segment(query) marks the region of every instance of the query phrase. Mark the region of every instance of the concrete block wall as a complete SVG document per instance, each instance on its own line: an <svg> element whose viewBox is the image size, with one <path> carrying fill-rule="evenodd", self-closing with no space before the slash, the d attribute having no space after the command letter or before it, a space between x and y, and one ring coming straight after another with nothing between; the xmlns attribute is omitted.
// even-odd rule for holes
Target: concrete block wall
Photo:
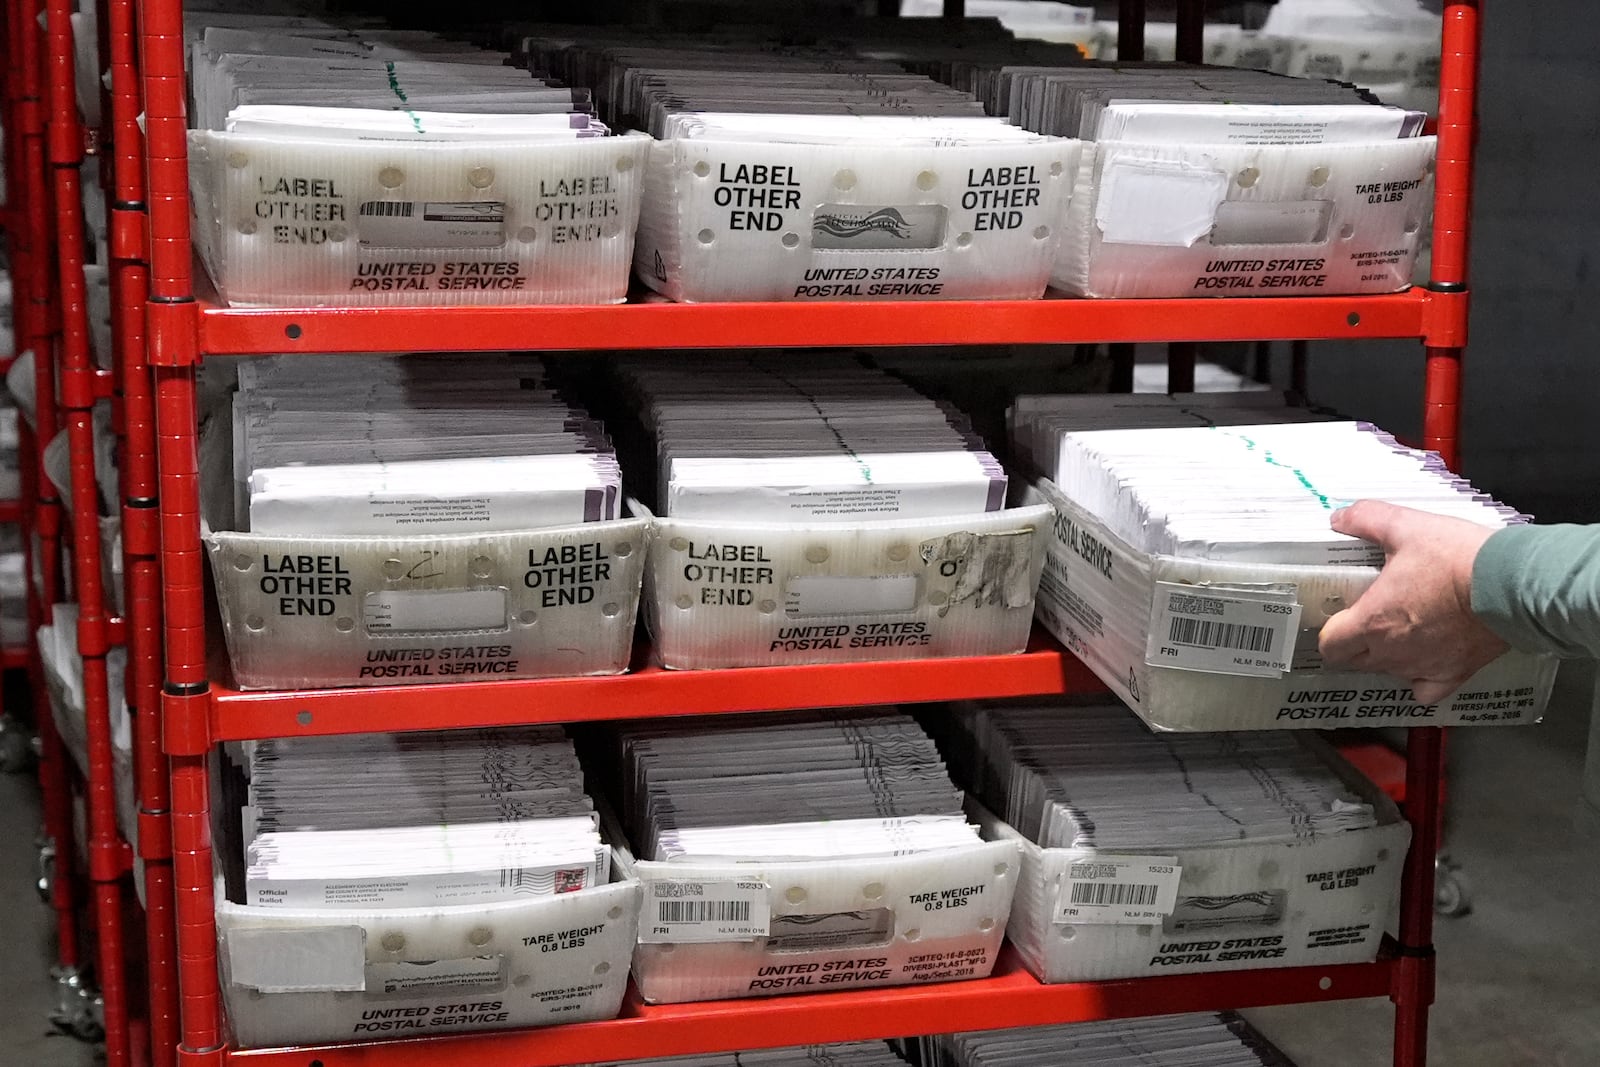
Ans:
<svg viewBox="0 0 1600 1067"><path fill-rule="evenodd" d="M1485 0L1476 198L1472 257L1473 313L1465 376L1462 466L1473 480L1545 520L1600 521L1600 9L1585 0L1544 0L1537 4ZM1422 357L1414 344L1344 345L1313 345L1309 382L1312 398L1406 433L1417 431Z"/></svg>

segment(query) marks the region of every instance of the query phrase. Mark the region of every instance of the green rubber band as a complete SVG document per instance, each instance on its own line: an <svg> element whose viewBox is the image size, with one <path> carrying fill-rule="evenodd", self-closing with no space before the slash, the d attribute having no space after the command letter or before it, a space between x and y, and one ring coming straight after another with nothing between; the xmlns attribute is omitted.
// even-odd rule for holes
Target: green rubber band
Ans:
<svg viewBox="0 0 1600 1067"><path fill-rule="evenodd" d="M797 384L776 371L766 370L767 374L783 384L801 397L813 408L822 424L834 438L844 452L854 461L867 484L873 484L872 468L851 448L839 430L827 417L814 397Z"/></svg>
<svg viewBox="0 0 1600 1067"><path fill-rule="evenodd" d="M386 61L385 66L391 90L400 100L404 104L410 104L407 95L398 82L394 61ZM413 124L415 131L420 134L425 132L421 121L418 115L408 107L403 109Z"/></svg>
<svg viewBox="0 0 1600 1067"><path fill-rule="evenodd" d="M1261 448L1256 441L1240 433L1228 431L1214 425L1210 428L1243 442L1248 450L1253 452L1259 450L1262 459L1270 465L1289 471L1311 495L1315 497L1326 510L1335 510L1335 506L1329 497L1318 489L1301 469L1292 465L1278 461L1268 449Z"/></svg>

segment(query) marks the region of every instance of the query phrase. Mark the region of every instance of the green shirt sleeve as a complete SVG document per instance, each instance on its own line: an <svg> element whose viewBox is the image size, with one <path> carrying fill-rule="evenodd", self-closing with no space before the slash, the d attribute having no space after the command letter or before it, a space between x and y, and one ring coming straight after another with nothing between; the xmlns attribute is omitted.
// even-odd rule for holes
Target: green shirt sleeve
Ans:
<svg viewBox="0 0 1600 1067"><path fill-rule="evenodd" d="M1553 653L1565 658L1600 658L1600 526L1568 525L1537 526L1523 525L1498 530L1482 546L1473 564L1471 607L1480 620L1513 647L1524 651Z"/></svg>

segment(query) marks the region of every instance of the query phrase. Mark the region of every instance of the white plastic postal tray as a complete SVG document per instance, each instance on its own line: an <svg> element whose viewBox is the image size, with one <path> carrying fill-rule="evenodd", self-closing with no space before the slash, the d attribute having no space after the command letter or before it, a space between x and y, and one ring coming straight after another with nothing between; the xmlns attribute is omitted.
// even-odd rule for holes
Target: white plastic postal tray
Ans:
<svg viewBox="0 0 1600 1067"><path fill-rule="evenodd" d="M246 689L382 685L623 673L628 667L651 526L646 519L622 519L541 529L473 535L372 538L312 538L209 531L207 541L235 683Z"/></svg>
<svg viewBox="0 0 1600 1067"><path fill-rule="evenodd" d="M533 144L381 141L297 141L288 137L197 131L190 133L190 171L198 245L221 295L234 305L374 306L615 303L625 299L648 137L636 135Z"/></svg>
<svg viewBox="0 0 1600 1067"><path fill-rule="evenodd" d="M673 139L652 147L636 254L637 275L650 287L677 301L1000 299L1030 299L1042 296L1056 252L1082 144L1068 139L1007 146L839 146Z"/></svg>
<svg viewBox="0 0 1600 1067"><path fill-rule="evenodd" d="M55 605L56 624L38 628L37 639L52 719L65 748L71 755L83 780L89 781L88 726L83 690L83 660L78 653L76 635L77 605ZM137 844L138 809L132 747L132 725L124 695L126 655L121 649L112 650L121 663L108 656L107 691L116 823L125 840Z"/></svg>
<svg viewBox="0 0 1600 1067"><path fill-rule="evenodd" d="M1036 506L936 519L786 525L658 518L645 579L645 614L661 665L682 670L1021 653L1029 637L1051 514L1048 507Z"/></svg>
<svg viewBox="0 0 1600 1067"><path fill-rule="evenodd" d="M1342 566L1307 567L1198 560L1137 552L1045 478L1031 484L1028 499L1050 505L1056 511L1037 603L1039 620L1153 728L1177 730L1220 730L1534 723L1541 719L1557 669L1555 658L1510 651L1483 669L1451 696L1436 704L1420 705L1405 682L1385 675L1326 669L1316 648L1321 626L1331 614L1355 602L1380 574L1377 568ZM1231 590L1251 599L1274 597L1300 606L1291 671L1277 676L1249 676L1151 665L1151 629L1167 593L1158 583L1184 585L1225 598Z"/></svg>
<svg viewBox="0 0 1600 1067"><path fill-rule="evenodd" d="M994 967L1010 911L1019 863L1019 848L1014 842L975 842L970 846L900 857L819 862L713 863L637 861L622 853L623 868L644 883L639 943L632 962L635 981L646 1002L666 1003L867 988L987 977ZM765 932L728 940L651 941L661 902L685 899L681 887L689 887L690 899L737 898L741 884L757 920L766 917Z"/></svg>
<svg viewBox="0 0 1600 1067"><path fill-rule="evenodd" d="M1159 145L1109 141L1089 145L1082 157L1052 285L1074 295L1113 298L1240 297L1387 293L1408 287L1420 235L1431 213L1435 140L1429 136L1363 144L1283 145Z"/></svg>
<svg viewBox="0 0 1600 1067"><path fill-rule="evenodd" d="M1174 910L1158 923L1058 923L1061 890L1071 867L1096 857L1096 850L1040 848L997 817L974 804L971 811L989 839L1017 843L1022 849L1022 869L1007 935L1030 971L1045 982L1094 981L1160 975L1367 962L1374 960L1396 906L1411 831L1392 801L1330 751L1324 754L1356 792L1377 810L1378 825L1300 841L1243 843L1176 850L1171 855L1181 869Z"/></svg>
<svg viewBox="0 0 1600 1067"><path fill-rule="evenodd" d="M218 884L216 917L223 993L234 1038L243 1047L284 1046L328 1042L415 1038L465 1032L608 1019L617 1016L627 986L629 957L635 940L641 888L636 880L621 879L577 892L491 905L373 910L257 908L228 902Z"/></svg>

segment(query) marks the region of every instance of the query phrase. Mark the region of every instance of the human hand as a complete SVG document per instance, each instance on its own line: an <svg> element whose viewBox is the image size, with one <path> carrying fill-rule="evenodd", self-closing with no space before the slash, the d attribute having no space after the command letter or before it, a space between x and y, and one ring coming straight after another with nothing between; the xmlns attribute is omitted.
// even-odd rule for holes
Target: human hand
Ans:
<svg viewBox="0 0 1600 1067"><path fill-rule="evenodd" d="M1508 649L1508 645L1476 618L1471 609L1472 570L1479 548L1495 530L1465 520L1433 514L1367 499L1332 513L1333 530L1372 542L1385 550L1387 561L1376 581L1353 605L1329 618L1320 632L1319 647L1327 663L1394 675L1409 682L1419 703L1432 704L1451 694L1472 675Z"/></svg>

